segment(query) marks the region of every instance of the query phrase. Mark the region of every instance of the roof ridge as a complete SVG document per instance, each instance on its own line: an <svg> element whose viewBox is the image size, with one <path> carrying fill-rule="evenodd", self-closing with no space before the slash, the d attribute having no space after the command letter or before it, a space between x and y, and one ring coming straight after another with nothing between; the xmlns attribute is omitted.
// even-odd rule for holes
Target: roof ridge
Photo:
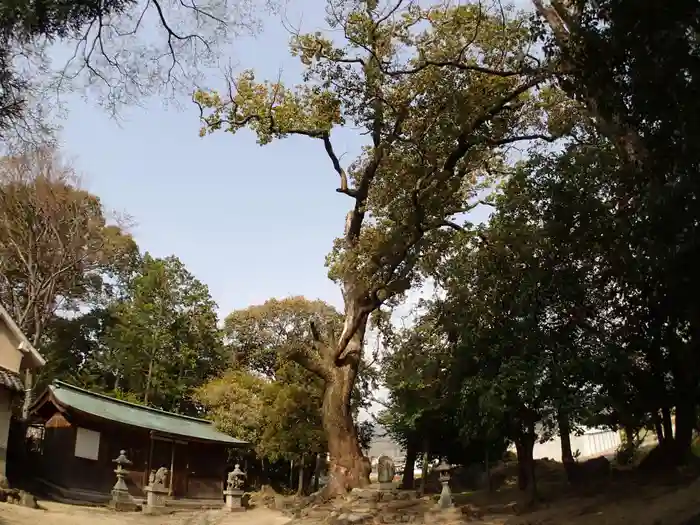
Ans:
<svg viewBox="0 0 700 525"><path fill-rule="evenodd" d="M109 395L93 392L88 390L59 380L53 380L51 387L65 388L79 392L90 396L104 399L109 401L149 412L153 412L180 419L188 420L209 425L214 425L211 421L204 419L175 413L156 408L138 404L108 396Z"/></svg>

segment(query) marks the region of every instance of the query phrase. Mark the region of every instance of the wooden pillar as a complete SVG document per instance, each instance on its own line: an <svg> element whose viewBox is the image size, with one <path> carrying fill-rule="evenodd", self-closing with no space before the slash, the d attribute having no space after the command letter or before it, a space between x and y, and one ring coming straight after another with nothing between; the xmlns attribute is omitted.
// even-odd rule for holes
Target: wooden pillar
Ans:
<svg viewBox="0 0 700 525"><path fill-rule="evenodd" d="M147 458L147 462L145 471L144 476L143 486L147 486L148 482L152 468L152 459L154 447L154 440L152 434L149 434L149 453Z"/></svg>
<svg viewBox="0 0 700 525"><path fill-rule="evenodd" d="M175 451L176 445L175 441L172 441L171 457L171 461L169 481L169 496L173 497L173 483L174 477L175 455Z"/></svg>

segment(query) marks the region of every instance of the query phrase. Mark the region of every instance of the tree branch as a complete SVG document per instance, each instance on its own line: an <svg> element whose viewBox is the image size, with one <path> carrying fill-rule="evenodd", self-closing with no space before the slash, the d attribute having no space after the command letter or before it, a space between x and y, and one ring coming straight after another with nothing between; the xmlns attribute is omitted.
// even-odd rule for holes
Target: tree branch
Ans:
<svg viewBox="0 0 700 525"><path fill-rule="evenodd" d="M313 340L313 351L309 351L305 349L297 349L291 352L289 357L296 362L308 370L314 373L322 379L328 382L332 380L331 368L328 362L321 356L329 354L329 349L326 343L322 339L315 324L312 320L309 325Z"/></svg>

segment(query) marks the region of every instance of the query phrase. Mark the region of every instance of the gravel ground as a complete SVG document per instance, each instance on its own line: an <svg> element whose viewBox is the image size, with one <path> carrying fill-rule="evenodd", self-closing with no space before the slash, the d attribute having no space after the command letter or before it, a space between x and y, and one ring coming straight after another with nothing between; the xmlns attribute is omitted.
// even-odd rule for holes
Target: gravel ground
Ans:
<svg viewBox="0 0 700 525"><path fill-rule="evenodd" d="M174 514L161 516L148 516L138 513L116 513L106 509L71 506L48 502L39 502L44 510L34 510L14 505L0 504L0 525L35 525L39 522L47 523L51 525L283 525L291 520L281 514L264 508L256 509L240 513L225 513L220 511L179 512Z"/></svg>

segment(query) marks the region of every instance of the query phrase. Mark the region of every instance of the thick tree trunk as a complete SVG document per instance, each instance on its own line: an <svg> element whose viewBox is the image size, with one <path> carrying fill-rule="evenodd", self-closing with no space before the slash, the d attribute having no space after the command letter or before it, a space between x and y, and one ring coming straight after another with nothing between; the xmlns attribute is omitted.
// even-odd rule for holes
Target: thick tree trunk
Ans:
<svg viewBox="0 0 700 525"><path fill-rule="evenodd" d="M561 449L562 462L569 482L573 482L575 475L574 470L576 466L574 460L571 444L571 428L568 413L563 410L559 410L558 417L558 421Z"/></svg>
<svg viewBox="0 0 700 525"><path fill-rule="evenodd" d="M674 460L680 463L688 459L691 453L692 433L696 425L696 404L698 388L695 353L699 349L694 345L681 345L677 348L672 348L671 357L671 370L673 377L675 408L675 422L673 446ZM669 426L674 426L671 421L670 411L668 413ZM693 334L700 336L700 329Z"/></svg>
<svg viewBox="0 0 700 525"><path fill-rule="evenodd" d="M533 455L534 444L535 442L534 425L528 425L521 434L516 441L516 449L518 461L519 488L527 493L527 504L534 504L537 499L537 491L535 473L535 463Z"/></svg>
<svg viewBox="0 0 700 525"><path fill-rule="evenodd" d="M401 488L407 490L413 490L415 487L414 471L417 457L418 449L414 441L409 441L407 445L405 466L402 481Z"/></svg>
<svg viewBox="0 0 700 525"><path fill-rule="evenodd" d="M322 408L322 417L323 425L327 438L330 457L329 474L329 481L327 489L329 495L342 495L352 488L368 486L369 482L369 470L361 450L352 415L350 404L351 393L354 385L359 361L359 357L355 359L348 359L344 365L334 367L331 371L331 378L326 383Z"/></svg>
<svg viewBox="0 0 700 525"><path fill-rule="evenodd" d="M694 404L692 400L685 401L678 403L676 409L675 426L674 443L676 448L679 461L683 461L690 455L692 442L692 435L696 422L696 416Z"/></svg>
<svg viewBox="0 0 700 525"><path fill-rule="evenodd" d="M269 481L268 469L266 464L265 457L261 458L261 485L269 484L270 480Z"/></svg>
<svg viewBox="0 0 700 525"><path fill-rule="evenodd" d="M561 78L560 83L567 94L573 99L582 99L588 110L589 114L593 117L600 132L607 136L616 147L624 160L636 167L642 167L648 156L647 148L637 130L628 122L620 94L614 91L614 86L594 86L589 83L584 72L566 58L566 50L569 45L569 35L577 29L579 16L573 2L557 3L564 8L563 16L552 3L541 0L533 0L536 10L545 20L552 30L556 41L563 54L562 69L573 75L571 79Z"/></svg>

